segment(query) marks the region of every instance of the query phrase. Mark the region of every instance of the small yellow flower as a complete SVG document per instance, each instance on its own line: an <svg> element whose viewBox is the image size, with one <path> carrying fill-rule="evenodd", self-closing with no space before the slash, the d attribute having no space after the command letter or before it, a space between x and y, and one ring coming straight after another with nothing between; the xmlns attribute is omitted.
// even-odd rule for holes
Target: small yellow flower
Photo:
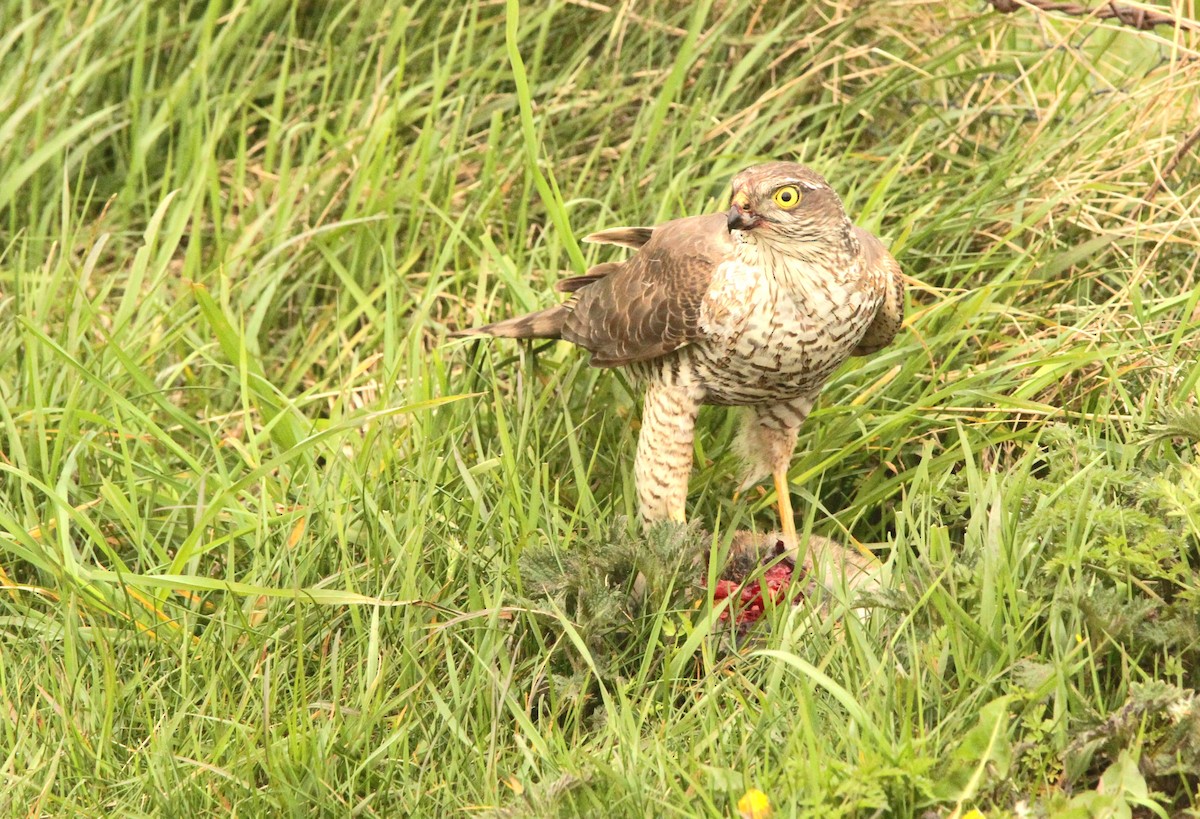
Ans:
<svg viewBox="0 0 1200 819"><path fill-rule="evenodd" d="M977 809L972 809L963 815L962 819L986 819L986 815Z"/></svg>
<svg viewBox="0 0 1200 819"><path fill-rule="evenodd" d="M743 819L770 819L773 813L769 799L765 793L756 788L750 788L737 803L738 812Z"/></svg>

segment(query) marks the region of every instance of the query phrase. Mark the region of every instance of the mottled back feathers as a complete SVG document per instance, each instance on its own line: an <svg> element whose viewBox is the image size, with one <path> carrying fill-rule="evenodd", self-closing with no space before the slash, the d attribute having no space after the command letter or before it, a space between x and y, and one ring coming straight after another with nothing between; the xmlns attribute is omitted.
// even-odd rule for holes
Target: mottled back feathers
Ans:
<svg viewBox="0 0 1200 819"><path fill-rule="evenodd" d="M864 271L880 267L884 275L886 290L883 303L863 337L853 351L853 355L869 355L889 345L901 327L904 315L904 280L899 265L877 237L856 225L853 231L859 243Z"/></svg>
<svg viewBox="0 0 1200 819"><path fill-rule="evenodd" d="M660 357L700 338L699 320L700 308L717 264L731 256L733 245L723 213L675 220L656 227L635 255L599 279L578 290L570 305L570 314L562 327L562 337L592 352L591 364L601 367L619 366Z"/></svg>

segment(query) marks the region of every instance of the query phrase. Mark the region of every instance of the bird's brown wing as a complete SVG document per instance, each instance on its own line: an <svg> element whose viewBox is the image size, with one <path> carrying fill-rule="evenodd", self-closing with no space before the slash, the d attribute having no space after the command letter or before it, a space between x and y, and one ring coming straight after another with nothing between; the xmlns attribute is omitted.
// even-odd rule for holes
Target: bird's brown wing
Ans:
<svg viewBox="0 0 1200 819"><path fill-rule="evenodd" d="M654 227L616 227L592 233L582 240L587 243L612 244L636 249L640 248L648 242L654 231Z"/></svg>
<svg viewBox="0 0 1200 819"><path fill-rule="evenodd" d="M853 355L867 355L885 347L892 341L902 325L904 314L904 283L902 273L898 264L879 239L869 232L857 226L853 229L860 245L867 279L883 290L883 299L873 321L868 327L864 336L853 351Z"/></svg>
<svg viewBox="0 0 1200 819"><path fill-rule="evenodd" d="M568 306L571 312L562 326L562 338L591 351L593 366L612 367L653 359L667 354L702 337L699 322L701 305L718 264L732 257L734 248L724 213L675 220L656 227L634 256L602 277L579 288Z"/></svg>
<svg viewBox="0 0 1200 819"><path fill-rule="evenodd" d="M584 237L583 242L621 246L637 250L649 241L654 231L654 227L617 227L596 232ZM585 274L568 278L557 282L554 288L560 292L572 293L608 275L621 267L623 263L611 262L597 265L589 269Z"/></svg>
<svg viewBox="0 0 1200 819"><path fill-rule="evenodd" d="M596 265L588 269L585 274L568 278L558 281L555 285L555 290L559 292L573 293L619 270L624 266L624 262L609 262Z"/></svg>

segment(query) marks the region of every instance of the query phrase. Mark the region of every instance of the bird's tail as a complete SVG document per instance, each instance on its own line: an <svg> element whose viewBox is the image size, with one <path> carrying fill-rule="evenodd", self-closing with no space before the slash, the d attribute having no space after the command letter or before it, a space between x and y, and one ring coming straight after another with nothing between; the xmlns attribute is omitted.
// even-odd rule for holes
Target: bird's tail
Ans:
<svg viewBox="0 0 1200 819"><path fill-rule="evenodd" d="M450 333L450 337L481 336L524 339L561 339L562 328L570 312L565 304L559 304L539 311L494 323L457 331Z"/></svg>

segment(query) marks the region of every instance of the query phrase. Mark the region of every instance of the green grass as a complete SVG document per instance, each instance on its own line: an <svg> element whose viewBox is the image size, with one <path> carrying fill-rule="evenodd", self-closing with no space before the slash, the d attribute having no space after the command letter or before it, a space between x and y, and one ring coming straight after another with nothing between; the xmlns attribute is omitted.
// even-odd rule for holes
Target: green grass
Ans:
<svg viewBox="0 0 1200 819"><path fill-rule="evenodd" d="M0 69L0 811L9 816L270 815L731 815L747 787L762 788L781 816L1040 815L1197 815L1200 760L1200 408L1200 164L1184 155L1150 204L1140 202L1200 118L1200 54L1195 36L1033 12L1000 15L966 4L732 3L412 4L56 2L1 1ZM838 597L771 611L755 638L735 644L683 557L752 524L774 525L771 495L734 501L733 411L702 413L690 504L697 531L645 538L629 527L638 397L618 374L591 370L570 346L446 341L449 330L552 302L554 281L610 253L577 243L596 227L646 223L718 209L734 171L763 158L798 157L827 175L859 222L887 239L911 280L907 329L890 348L839 371L803 431L791 475L805 530L871 545L887 561L888 581L857 618ZM645 604L631 608L624 584L634 566L652 577Z"/></svg>

